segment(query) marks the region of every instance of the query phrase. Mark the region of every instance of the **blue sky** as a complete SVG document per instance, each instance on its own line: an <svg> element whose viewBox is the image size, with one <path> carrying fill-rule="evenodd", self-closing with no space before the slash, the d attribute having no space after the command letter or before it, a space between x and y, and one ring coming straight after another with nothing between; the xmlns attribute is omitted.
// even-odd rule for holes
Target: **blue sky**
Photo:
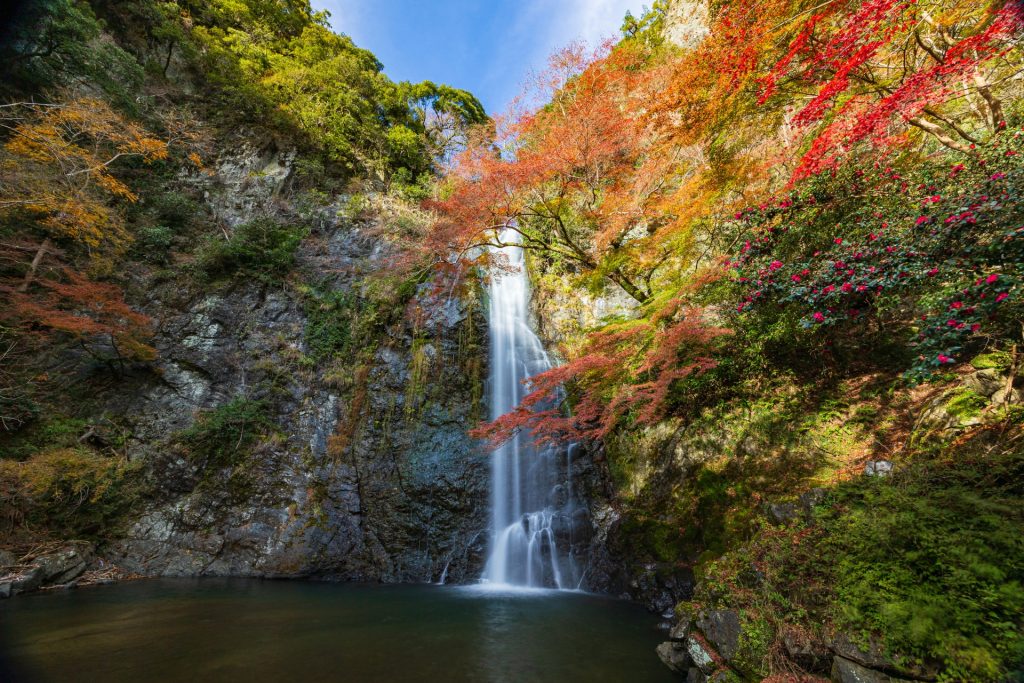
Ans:
<svg viewBox="0 0 1024 683"><path fill-rule="evenodd" d="M627 9L639 15L645 0L312 0L313 7L330 10L333 29L351 36L357 45L373 51L384 65L386 73L394 80L431 80L470 90L482 101L489 113L499 113L518 92L524 79L531 69L542 68L550 52L580 38L594 46L605 38L616 34Z"/></svg>

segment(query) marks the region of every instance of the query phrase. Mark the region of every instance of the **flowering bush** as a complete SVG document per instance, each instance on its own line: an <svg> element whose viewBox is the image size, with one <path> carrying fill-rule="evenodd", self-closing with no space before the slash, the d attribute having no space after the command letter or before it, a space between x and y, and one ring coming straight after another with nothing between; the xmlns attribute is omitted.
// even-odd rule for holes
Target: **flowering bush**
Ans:
<svg viewBox="0 0 1024 683"><path fill-rule="evenodd" d="M965 348L986 338L1005 339L1019 334L1016 324L1022 317L1020 295L1024 269L1024 211L1019 190L1024 179L1020 160L1024 137L1019 131L1000 135L995 144L952 166L934 165L905 172L882 164L825 174L810 181L804 189L771 204L745 210L735 216L747 232L739 253L728 265L736 271L741 298L737 308L740 313L768 305L799 307L804 327L853 329L870 323L902 323L910 331L918 359L908 373L913 380L926 377L939 367L960 360Z"/></svg>

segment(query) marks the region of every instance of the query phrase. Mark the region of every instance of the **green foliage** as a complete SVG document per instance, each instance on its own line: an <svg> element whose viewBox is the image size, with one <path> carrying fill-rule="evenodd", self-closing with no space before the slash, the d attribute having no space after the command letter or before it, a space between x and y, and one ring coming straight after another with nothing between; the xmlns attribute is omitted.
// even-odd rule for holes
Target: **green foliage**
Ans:
<svg viewBox="0 0 1024 683"><path fill-rule="evenodd" d="M134 112L137 108L136 96L143 80L143 69L133 56L116 45L100 38L101 26L89 4L76 0L41 0L37 2L17 3L9 22L0 32L0 92L9 96L32 94L42 89L71 85L79 81L86 81L98 88L122 109Z"/></svg>
<svg viewBox="0 0 1024 683"><path fill-rule="evenodd" d="M1000 682L1024 663L1024 456L1012 448L987 456L984 442L958 447L955 459L941 458L904 464L893 478L860 477L836 486L809 526L761 529L746 548L733 550L704 568L705 591L722 602L796 624L829 625L853 634L856 639L879 637L889 652L900 655L902 664L939 667L941 681ZM749 575L750 566L758 568L758 578Z"/></svg>
<svg viewBox="0 0 1024 683"><path fill-rule="evenodd" d="M947 412L963 421L974 417L980 414L981 410L989 405L988 399L983 396L979 395L970 389L964 388L957 391L949 401L945 405Z"/></svg>
<svg viewBox="0 0 1024 683"><path fill-rule="evenodd" d="M52 414L43 419L35 422L7 440L4 446L5 456L17 459L25 459L34 454L50 450L76 447L80 436L85 433L88 427L88 421L80 418Z"/></svg>
<svg viewBox="0 0 1024 683"><path fill-rule="evenodd" d="M321 292L312 289L306 303L307 322L306 333L306 344L312 357L317 360L338 356L344 357L353 350L353 326L357 324L358 304L353 295L348 292L336 291Z"/></svg>
<svg viewBox="0 0 1024 683"><path fill-rule="evenodd" d="M278 282L291 271L294 265L297 248L306 234L306 229L282 224L268 218L260 218L241 225L233 230L229 239L213 238L199 252L197 264L200 273L210 281L230 277L251 277L269 284Z"/></svg>
<svg viewBox="0 0 1024 683"><path fill-rule="evenodd" d="M1001 681L1006 672L1024 664L1024 492L1024 456L1017 452L991 461L979 459L950 466L936 465L894 482L869 479L839 488L834 506L821 522L830 531L825 551L832 554L836 579L834 608L840 621L852 628L880 634L892 650L923 660L942 661L945 680Z"/></svg>
<svg viewBox="0 0 1024 683"><path fill-rule="evenodd" d="M170 250L173 243L175 233L170 227L160 225L156 226L142 226L136 232L132 250L141 259L158 264L167 264Z"/></svg>
<svg viewBox="0 0 1024 683"><path fill-rule="evenodd" d="M199 415L194 425L180 434L178 440L185 448L191 460L202 470L232 467L245 461L252 446L260 436L266 433L272 426L266 402L237 397L227 403Z"/></svg>

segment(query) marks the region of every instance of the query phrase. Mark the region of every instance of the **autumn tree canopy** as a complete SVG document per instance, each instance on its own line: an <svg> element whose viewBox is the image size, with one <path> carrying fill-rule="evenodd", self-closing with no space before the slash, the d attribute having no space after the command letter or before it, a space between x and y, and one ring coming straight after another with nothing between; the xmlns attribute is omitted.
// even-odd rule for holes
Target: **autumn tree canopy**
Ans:
<svg viewBox="0 0 1024 683"><path fill-rule="evenodd" d="M1002 179L1016 176L1016 165L999 162L1017 152L1004 144L1020 121L1016 104L1023 67L1018 41L1024 24L1024 7L1016 1L980 5L945 1L855 0L829 3L739 0L714 5L706 34L682 48L663 41L666 6L659 3L641 18L627 17L623 40L590 53L578 46L559 52L531 83L525 98L491 130L481 131L457 161L435 209L439 217L423 244L449 272L466 274L469 267L452 268L452 253L472 266L510 230L544 268L570 274L579 286L620 288L638 303L638 321L594 331L590 341L576 346L568 365L541 376L522 409L484 430L493 437L526 426L543 435L604 436L618 419L648 421L664 410L679 379L714 367L714 354L692 358L724 327L742 325L756 298L768 299L776 270L791 260L807 263L836 238L884 234L883 223L906 225L896 214L929 197L929 171L917 172L912 187L899 168L978 168L977 173L952 174L951 203L967 201L975 211L989 199L973 182L988 168L1000 182L999 222L989 232L957 236L993 245L980 275L1001 277L1000 304L1015 296L1014 232L991 242L1011 225L1017 199ZM900 290L899 324L910 326L918 301L929 301L937 281L922 274L928 287ZM893 229L886 247L919 259L925 242ZM860 276L856 268L835 286L843 294L872 287L881 264ZM580 388L569 393L574 418L539 409L572 381ZM692 312L710 303L735 312L732 320ZM786 240L778 242L782 215L800 205L799 224L786 224ZM882 296L855 325L866 324L894 300ZM798 299L787 290L773 296L774 305L789 311ZM837 314L819 310L804 313L808 326ZM943 247L929 258L966 265ZM832 260L867 259L868 247L850 247L852 254ZM950 336L938 336L939 354L951 359ZM766 260L749 273L751 243ZM963 221L951 204L950 213L927 221ZM964 324L956 329L980 336L987 327ZM791 315L763 305L753 315ZM884 182L865 184L872 172L882 172ZM907 278L897 266L885 267L892 277ZM708 268L724 269L723 277L707 278ZM751 237L748 218L758 215L757 229ZM770 257L775 242L789 250Z"/></svg>

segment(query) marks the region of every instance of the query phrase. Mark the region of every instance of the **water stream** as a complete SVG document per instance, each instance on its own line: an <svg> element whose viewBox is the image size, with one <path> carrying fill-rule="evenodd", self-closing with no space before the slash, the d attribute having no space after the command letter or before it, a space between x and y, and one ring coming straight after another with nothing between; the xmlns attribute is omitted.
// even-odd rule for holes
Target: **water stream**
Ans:
<svg viewBox="0 0 1024 683"><path fill-rule="evenodd" d="M582 578L570 550L572 526L571 448L537 447L526 434L519 434L494 451L492 460L491 523L492 545L483 575L484 582L494 586L545 587L563 589L577 589ZM490 375L489 382L491 419L496 418L515 409L529 390L524 381L552 367L550 359L529 323L530 286L522 248L512 245L499 249L505 263L492 274L489 286ZM501 239L507 243L515 240L516 232L504 231Z"/></svg>

